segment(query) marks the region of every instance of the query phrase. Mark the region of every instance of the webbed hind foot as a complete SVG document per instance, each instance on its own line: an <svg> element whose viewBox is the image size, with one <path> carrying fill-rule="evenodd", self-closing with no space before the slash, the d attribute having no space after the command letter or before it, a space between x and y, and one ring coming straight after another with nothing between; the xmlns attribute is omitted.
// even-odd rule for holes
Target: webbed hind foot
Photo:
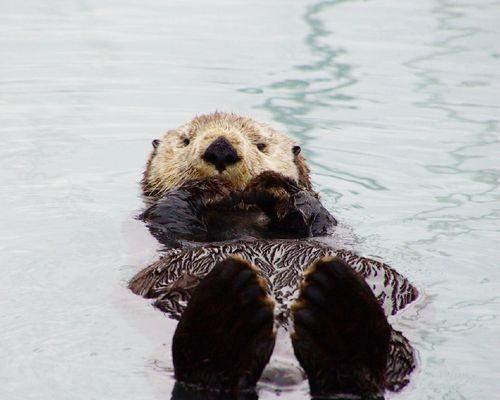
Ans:
<svg viewBox="0 0 500 400"><path fill-rule="evenodd" d="M383 393L385 386L385 375L391 330L381 307L365 281L340 258L325 257L313 263L306 271L299 297L292 306L292 312L294 323L294 331L292 339L295 355L307 374L312 397L320 397L345 394L364 396L375 396Z"/></svg>
<svg viewBox="0 0 500 400"><path fill-rule="evenodd" d="M252 391L271 355L275 342L274 319L274 302L267 294L265 281L258 277L256 270L252 265L238 257L231 257L217 264L211 272L200 282L180 320L173 338L173 359L176 380L186 384L228 392L235 393L247 390Z"/></svg>

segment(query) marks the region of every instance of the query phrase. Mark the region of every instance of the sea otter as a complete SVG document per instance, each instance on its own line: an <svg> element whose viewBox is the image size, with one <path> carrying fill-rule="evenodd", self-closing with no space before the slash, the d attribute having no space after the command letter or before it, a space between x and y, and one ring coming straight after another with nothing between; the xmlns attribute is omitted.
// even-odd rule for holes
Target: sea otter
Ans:
<svg viewBox="0 0 500 400"><path fill-rule="evenodd" d="M290 335L294 354L306 374L312 397L382 395L385 390L399 390L408 383L408 376L415 367L414 351L406 338L388 323L387 316L395 314L417 298L419 292L409 281L385 264L359 256L350 251L320 241L321 237L335 236L337 221L321 203L311 184L309 168L298 144L281 132L254 120L228 113L218 112L201 116L153 141L153 149L141 182L146 208L141 216L154 236L165 245L163 257L137 274L128 285L134 293L154 299L157 307L179 321L173 338L172 349L175 377L182 386L232 394L253 391L274 350L277 329Z"/></svg>

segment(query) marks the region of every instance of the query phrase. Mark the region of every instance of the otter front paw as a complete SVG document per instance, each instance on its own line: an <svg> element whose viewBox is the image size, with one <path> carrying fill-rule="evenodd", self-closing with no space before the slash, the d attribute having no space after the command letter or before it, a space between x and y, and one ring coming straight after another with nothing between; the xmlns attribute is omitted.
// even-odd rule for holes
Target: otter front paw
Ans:
<svg viewBox="0 0 500 400"><path fill-rule="evenodd" d="M265 171L254 178L247 184L246 189L248 191L258 191L258 192L266 190L283 188L282 189L290 194L295 193L303 189L292 179L286 176L274 171Z"/></svg>
<svg viewBox="0 0 500 400"><path fill-rule="evenodd" d="M250 181L247 185L242 194L242 199L244 203L249 204L256 205L271 217L279 213L281 209L286 209L289 202L291 193L295 193L300 191L300 187L291 179L273 171L265 171Z"/></svg>
<svg viewBox="0 0 500 400"><path fill-rule="evenodd" d="M292 340L295 354L308 377L312 396L330 396L342 394L375 395L382 393L386 385L385 375L391 334L391 328L377 300L366 283L355 271L339 258L326 257L315 262L307 270L301 288L299 297L292 306L294 329Z"/></svg>
<svg viewBox="0 0 500 400"><path fill-rule="evenodd" d="M270 217L274 228L279 230L283 230L297 237L306 237L327 235L337 223L335 219L322 205L315 193L303 189L292 179L272 171L267 171L254 178L247 186L243 195L243 200L248 203L257 205Z"/></svg>
<svg viewBox="0 0 500 400"><path fill-rule="evenodd" d="M307 191L301 191L291 196L289 205L287 209L283 211L280 220L280 225L288 227L292 232L296 232L298 236L303 237L323 236L329 234L337 223L335 219L323 206L317 198Z"/></svg>
<svg viewBox="0 0 500 400"><path fill-rule="evenodd" d="M201 203L195 205L205 207L215 205L213 204L228 203L232 203L234 189L230 181L222 177L216 176L215 177L211 177L194 180L179 188L189 194L190 200L193 203Z"/></svg>
<svg viewBox="0 0 500 400"><path fill-rule="evenodd" d="M143 212L139 218L145 222L153 235L162 243L175 246L178 239L201 240L206 240L209 234L209 230L205 220L206 210L218 207L230 207L240 200L235 200L230 182L218 177L212 177L192 181L182 186L169 190L152 205Z"/></svg>
<svg viewBox="0 0 500 400"><path fill-rule="evenodd" d="M275 338L273 313L274 303L268 295L265 282L258 276L255 268L241 258L232 257L217 264L211 272L204 278L196 289L177 327L173 340L173 359L176 379L184 383L234 393L245 390L252 390L268 361L274 347Z"/></svg>

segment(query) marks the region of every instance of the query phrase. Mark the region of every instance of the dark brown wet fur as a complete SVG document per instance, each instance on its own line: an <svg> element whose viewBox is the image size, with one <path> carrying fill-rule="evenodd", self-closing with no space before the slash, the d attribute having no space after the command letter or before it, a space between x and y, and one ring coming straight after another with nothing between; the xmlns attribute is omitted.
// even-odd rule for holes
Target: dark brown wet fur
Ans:
<svg viewBox="0 0 500 400"><path fill-rule="evenodd" d="M270 218L271 222L269 229L287 231L297 237L327 236L338 223L335 219L323 206L319 200L317 194L311 190L305 190L300 184L289 178L273 171L267 171L252 179L247 186L242 196L245 202L258 205Z"/></svg>
<svg viewBox="0 0 500 400"><path fill-rule="evenodd" d="M335 219L321 203L314 192L305 190L293 179L272 171L266 171L250 181L244 190L234 190L229 181L219 177L204 178L187 183L180 187L169 190L158 200L143 212L140 217L147 225L151 232L160 242L169 246L176 247L175 242L180 239L206 242L232 240L250 236L267 239L280 238L324 236L332 232L337 223Z"/></svg>
<svg viewBox="0 0 500 400"><path fill-rule="evenodd" d="M299 297L291 308L294 321L294 331L292 339L295 354L308 377L311 395L320 397L341 394L376 395L382 393L385 388L385 375L391 330L382 309L365 281L343 261L339 258L326 257L313 263L306 272Z"/></svg>
<svg viewBox="0 0 500 400"><path fill-rule="evenodd" d="M246 391L252 391L271 355L275 340L273 309L275 304L268 295L265 281L258 276L255 267L238 257L231 257L217 264L214 268L198 285L177 327L172 343L173 359L176 379L184 384L204 388L217 388L220 392L235 393Z"/></svg>

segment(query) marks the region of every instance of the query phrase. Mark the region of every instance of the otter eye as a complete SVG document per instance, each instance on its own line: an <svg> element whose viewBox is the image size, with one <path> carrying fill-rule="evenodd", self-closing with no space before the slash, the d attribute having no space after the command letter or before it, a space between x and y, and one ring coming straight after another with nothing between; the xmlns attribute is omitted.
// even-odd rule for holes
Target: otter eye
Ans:
<svg viewBox="0 0 500 400"><path fill-rule="evenodd" d="M184 138L183 141L184 145L186 145L186 146L190 144L190 139L188 138Z"/></svg>
<svg viewBox="0 0 500 400"><path fill-rule="evenodd" d="M292 151L294 155L298 155L301 151L301 147L297 145L292 147Z"/></svg>
<svg viewBox="0 0 500 400"><path fill-rule="evenodd" d="M156 149L160 143L160 140L156 139L152 141L152 145L154 149L155 148Z"/></svg>
<svg viewBox="0 0 500 400"><path fill-rule="evenodd" d="M265 143L259 143L258 142L257 147L260 151L262 151L267 147Z"/></svg>

